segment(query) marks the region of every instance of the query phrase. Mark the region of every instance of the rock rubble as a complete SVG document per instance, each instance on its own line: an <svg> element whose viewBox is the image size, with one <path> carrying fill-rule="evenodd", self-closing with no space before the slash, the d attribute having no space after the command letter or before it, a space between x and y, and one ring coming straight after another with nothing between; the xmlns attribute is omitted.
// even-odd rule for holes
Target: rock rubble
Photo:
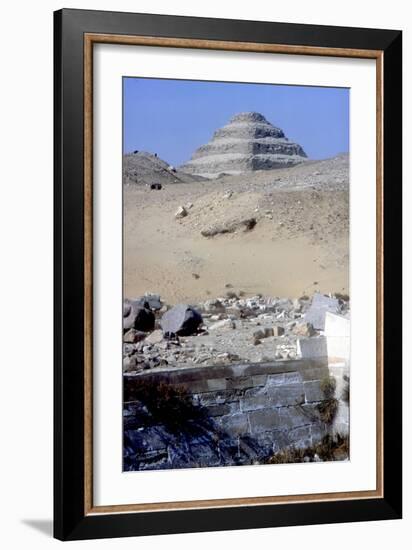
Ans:
<svg viewBox="0 0 412 550"><path fill-rule="evenodd" d="M149 369L202 366L239 362L250 363L291 359L312 353L320 357L325 348L323 332L316 329L309 321L315 308L318 321L323 314L323 327L327 308L318 308L319 304L333 304L334 312L347 317L349 313L349 300L315 293L313 298L305 296L295 300L273 297L256 296L247 298L238 297L233 291L228 291L230 297L220 297L193 305L181 304L171 307L163 304L161 308L151 309L147 300L144 307L134 305L142 303L142 298L124 301L124 372L130 374ZM150 327L146 324L142 327L142 315L145 323L150 317ZM151 304L157 307L162 301L152 300ZM313 344L306 343L313 340Z"/></svg>

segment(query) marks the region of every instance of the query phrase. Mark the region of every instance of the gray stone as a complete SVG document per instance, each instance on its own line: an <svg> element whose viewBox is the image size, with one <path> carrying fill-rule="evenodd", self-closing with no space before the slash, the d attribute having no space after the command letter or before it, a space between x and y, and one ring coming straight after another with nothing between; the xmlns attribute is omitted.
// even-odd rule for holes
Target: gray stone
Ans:
<svg viewBox="0 0 412 550"><path fill-rule="evenodd" d="M124 334L123 338L123 342L127 343L132 344L139 342L145 339L146 337L146 333L135 329L131 328Z"/></svg>
<svg viewBox="0 0 412 550"><path fill-rule="evenodd" d="M179 206L179 207L175 213L175 217L176 219L180 219L185 217L189 214L184 206Z"/></svg>
<svg viewBox="0 0 412 550"><path fill-rule="evenodd" d="M147 336L145 342L146 342L150 344L156 344L160 343L163 339L163 334L162 330L158 329L157 329Z"/></svg>
<svg viewBox="0 0 412 550"><path fill-rule="evenodd" d="M283 429L289 429L312 424L318 423L320 419L318 410L315 405L302 405L298 407L283 407L279 409L280 420L280 424Z"/></svg>
<svg viewBox="0 0 412 550"><path fill-rule="evenodd" d="M265 334L263 330L261 329L259 329L253 332L253 338L261 340L259 339L261 339L265 338Z"/></svg>
<svg viewBox="0 0 412 550"><path fill-rule="evenodd" d="M241 413L237 413L228 416L224 416L219 419L219 423L221 427L224 431L229 433L231 437L239 435L247 434L249 430L248 419L248 415Z"/></svg>
<svg viewBox="0 0 412 550"><path fill-rule="evenodd" d="M241 229L245 231L249 231L253 229L257 222L256 218L247 218L239 220L226 222L222 224L215 224L202 230L201 231L201 235L205 237L213 237L220 234L224 234L233 233Z"/></svg>
<svg viewBox="0 0 412 550"><path fill-rule="evenodd" d="M293 327L292 331L295 335L305 337L310 337L314 335L315 331L311 323L305 322L299 322Z"/></svg>
<svg viewBox="0 0 412 550"><path fill-rule="evenodd" d="M123 360L123 369L126 371L133 369L137 366L137 360L135 356L126 356Z"/></svg>
<svg viewBox="0 0 412 550"><path fill-rule="evenodd" d="M273 385L265 387L265 393L270 399L271 406L280 407L292 406L294 405L303 404L305 401L305 394L304 389L302 384L293 384L289 385Z"/></svg>
<svg viewBox="0 0 412 550"><path fill-rule="evenodd" d="M298 340L297 348L298 354L300 354L303 359L308 359L323 358L327 357L327 347L326 338L323 336L315 338L302 338Z"/></svg>
<svg viewBox="0 0 412 550"><path fill-rule="evenodd" d="M313 297L311 305L307 311L304 317L305 321L312 324L313 327L317 330L324 330L325 326L325 320L326 312L339 313L339 300L335 298L331 298L323 295L317 292Z"/></svg>
<svg viewBox="0 0 412 550"><path fill-rule="evenodd" d="M140 297L136 300L140 305L141 307L145 307L156 311L160 311L163 306L162 302L159 295L158 294L146 293L144 296Z"/></svg>
<svg viewBox="0 0 412 550"><path fill-rule="evenodd" d="M225 312L225 307L223 303L220 300L216 299L210 299L212 300L207 300L204 304L204 308L206 312L215 313L221 313Z"/></svg>
<svg viewBox="0 0 412 550"><path fill-rule="evenodd" d="M323 400L325 396L321 388L321 381L308 381L303 384L305 394L306 402L318 402Z"/></svg>
<svg viewBox="0 0 412 550"><path fill-rule="evenodd" d="M267 409L250 411L249 416L249 420L251 429L251 433L255 434L256 433L267 432L282 428L282 419L280 415L279 409Z"/></svg>
<svg viewBox="0 0 412 550"><path fill-rule="evenodd" d="M128 314L123 317L123 329L128 330L132 328L145 332L151 331L154 329L155 319L154 313L148 308L143 306L139 300L126 300L124 306L124 310Z"/></svg>
<svg viewBox="0 0 412 550"><path fill-rule="evenodd" d="M161 319L160 324L164 334L175 334L181 336L188 336L195 333L203 321L201 314L197 310L190 306L185 304L178 304L166 312Z"/></svg>

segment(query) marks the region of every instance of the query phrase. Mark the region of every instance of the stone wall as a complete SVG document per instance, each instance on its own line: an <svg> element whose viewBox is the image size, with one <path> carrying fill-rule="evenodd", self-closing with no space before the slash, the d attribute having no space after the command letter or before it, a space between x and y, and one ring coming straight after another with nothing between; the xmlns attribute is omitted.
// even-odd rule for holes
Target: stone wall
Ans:
<svg viewBox="0 0 412 550"><path fill-rule="evenodd" d="M275 452L290 447L309 447L318 442L327 434L347 435L349 422L348 405L344 399L347 369L344 363L338 363L330 368L324 359L311 360L291 360L266 363L154 370L124 377L126 390L134 385L145 385L149 388L171 388L185 397L186 405L184 411L171 408L170 415L160 393L159 401L142 399L126 402L124 406L124 470L133 470L252 464L265 462ZM337 414L331 423L326 422L322 410L322 404L326 404L331 397L325 393L325 381L329 380L331 376L336 379L336 390L332 396L338 399Z"/></svg>

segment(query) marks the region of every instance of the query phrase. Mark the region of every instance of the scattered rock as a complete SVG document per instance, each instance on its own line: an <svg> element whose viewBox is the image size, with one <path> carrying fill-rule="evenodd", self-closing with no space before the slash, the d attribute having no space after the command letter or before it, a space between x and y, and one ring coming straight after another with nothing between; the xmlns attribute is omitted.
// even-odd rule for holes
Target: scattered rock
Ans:
<svg viewBox="0 0 412 550"><path fill-rule="evenodd" d="M133 344L143 340L146 336L146 333L135 329L131 328L124 334L123 338L123 342L131 344Z"/></svg>
<svg viewBox="0 0 412 550"><path fill-rule="evenodd" d="M186 209L184 206L179 206L179 207L175 213L175 218L177 219L181 219L187 216L188 214L187 210Z"/></svg>
<svg viewBox="0 0 412 550"><path fill-rule="evenodd" d="M232 233L239 229L243 227L245 231L249 231L253 229L257 223L256 218L249 218L238 221L234 221L223 224L214 225L208 228L201 231L202 236L207 237L211 237L215 236L219 234L223 234Z"/></svg>
<svg viewBox="0 0 412 550"><path fill-rule="evenodd" d="M208 327L208 331L213 331L223 329L235 329L236 327L235 323L231 320L230 319L226 319L217 322Z"/></svg>
<svg viewBox="0 0 412 550"><path fill-rule="evenodd" d="M123 360L123 371L125 372L129 372L135 370L137 366L137 360L135 356L125 356Z"/></svg>
<svg viewBox="0 0 412 550"><path fill-rule="evenodd" d="M195 333L203 321L201 314L197 310L190 306L185 304L178 304L164 314L160 322L164 334L174 334L183 336L187 336Z"/></svg>
<svg viewBox="0 0 412 550"><path fill-rule="evenodd" d="M295 335L303 337L310 337L314 335L316 333L311 323L305 322L299 322L301 323L298 323L293 327L292 331Z"/></svg>
<svg viewBox="0 0 412 550"><path fill-rule="evenodd" d="M207 300L204 304L204 308L206 312L217 313L221 313L225 312L225 307L221 301L217 299L213 299L211 300Z"/></svg>
<svg viewBox="0 0 412 550"><path fill-rule="evenodd" d="M143 307L144 307L157 311L161 310L162 306L163 306L162 302L160 298L160 295L151 293L147 293L143 296L136 299L137 302Z"/></svg>
<svg viewBox="0 0 412 550"><path fill-rule="evenodd" d="M163 341L163 334L162 330L158 329L156 330L154 330L151 334L146 337L145 342L151 344L157 344Z"/></svg>

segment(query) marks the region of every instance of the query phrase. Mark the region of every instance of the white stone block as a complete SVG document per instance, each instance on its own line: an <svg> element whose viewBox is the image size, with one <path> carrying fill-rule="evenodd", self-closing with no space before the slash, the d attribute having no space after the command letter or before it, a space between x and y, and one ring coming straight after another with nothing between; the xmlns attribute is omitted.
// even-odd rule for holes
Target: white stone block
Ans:
<svg viewBox="0 0 412 550"><path fill-rule="evenodd" d="M328 358L331 360L342 360L349 361L350 355L350 319L330 312L326 312L325 319L325 329L324 333L326 338Z"/></svg>

